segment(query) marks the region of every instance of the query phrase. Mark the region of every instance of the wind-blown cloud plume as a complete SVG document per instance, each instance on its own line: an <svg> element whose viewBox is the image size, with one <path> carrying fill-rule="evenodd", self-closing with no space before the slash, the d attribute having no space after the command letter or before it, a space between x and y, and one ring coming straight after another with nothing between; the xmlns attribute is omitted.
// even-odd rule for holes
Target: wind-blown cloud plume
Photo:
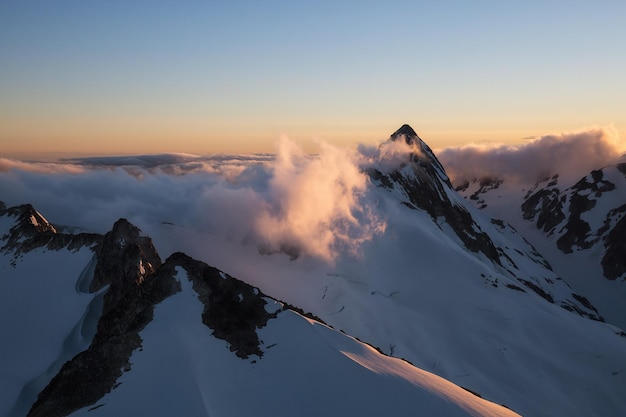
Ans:
<svg viewBox="0 0 626 417"><path fill-rule="evenodd" d="M601 127L579 132L543 136L525 144L513 146L484 146L474 145L444 149L437 154L453 182L457 185L468 180L487 178L496 178L532 182L557 174L564 177L586 176L590 171L614 163L626 151L626 145L614 127Z"/></svg>
<svg viewBox="0 0 626 417"><path fill-rule="evenodd" d="M279 145L277 160L269 186L272 197L267 210L262 211L257 220L257 230L265 241L269 251L283 251L297 257L299 248L304 248L309 253L331 261L341 249L356 253L361 242L372 238L373 234L383 229L383 224L373 216L368 206L359 204L366 190L367 177L359 168L353 156L347 152L320 142L321 153L314 157L304 155L292 142L282 139Z"/></svg>

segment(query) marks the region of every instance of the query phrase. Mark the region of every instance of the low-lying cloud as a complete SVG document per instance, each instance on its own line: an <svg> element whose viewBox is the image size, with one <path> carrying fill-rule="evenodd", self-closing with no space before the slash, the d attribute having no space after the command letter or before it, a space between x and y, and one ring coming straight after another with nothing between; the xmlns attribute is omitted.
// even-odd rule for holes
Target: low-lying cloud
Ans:
<svg viewBox="0 0 626 417"><path fill-rule="evenodd" d="M118 218L125 217L148 233L163 229L163 224L189 231L189 235L205 236L207 248L219 241L255 245L264 253L284 252L291 257L310 256L332 263L339 254L346 253L358 256L360 245L384 229L384 222L371 211L366 190L367 178L360 168L358 154L321 143L319 155L307 155L292 142L285 138L279 141L276 155L235 156L231 155L198 156L185 154L86 158L67 160L62 163L31 163L0 159L0 200L10 205L31 203L54 223L102 233L106 232Z"/></svg>
<svg viewBox="0 0 626 417"><path fill-rule="evenodd" d="M20 170L45 174L46 173L80 173L84 171L83 167L59 163L40 163L24 162L0 157L0 173L6 173L12 170Z"/></svg>
<svg viewBox="0 0 626 417"><path fill-rule="evenodd" d="M534 182L556 174L565 177L581 177L587 175L591 170L600 168L613 163L626 151L626 145L614 127L601 127L578 132L542 136L528 143L517 145L484 146L472 145L445 149L439 152L438 157L455 185L475 179L488 178L506 179L527 182Z"/></svg>
<svg viewBox="0 0 626 417"><path fill-rule="evenodd" d="M289 139L280 139L276 155L216 155L204 156L177 154L72 159L54 163L24 162L0 158L0 200L9 205L31 203L55 224L77 227L84 230L105 233L119 217L125 217L151 235L161 237L160 246L166 254L169 250L196 250L195 255L220 252L227 245L241 245L266 253L282 252L292 257L307 257L332 263L342 254L359 255L362 245L384 231L386 219L377 204L376 194L368 184L367 170L372 167L384 171L394 169L408 161L410 152L417 151L402 141L387 142L377 146L361 146L355 151L341 149L319 142L319 155L307 155ZM489 147L471 146L445 149L437 155L455 183L476 178L509 178L522 181L536 181L552 174L584 176L591 170L614 162L624 151L624 143L613 128L598 128L576 133L544 136L524 145Z"/></svg>

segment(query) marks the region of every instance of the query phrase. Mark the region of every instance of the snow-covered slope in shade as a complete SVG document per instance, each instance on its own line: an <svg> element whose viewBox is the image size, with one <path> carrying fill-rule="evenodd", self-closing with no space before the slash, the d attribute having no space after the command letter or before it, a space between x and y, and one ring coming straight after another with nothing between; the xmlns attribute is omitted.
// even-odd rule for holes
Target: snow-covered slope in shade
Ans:
<svg viewBox="0 0 626 417"><path fill-rule="evenodd" d="M320 192L318 185L336 186L338 181L319 180L324 171L336 168L331 164L320 164L324 170L307 171L307 163L318 163L324 158L290 159L288 171L261 166L231 174L225 188L217 177L190 173L182 177L161 178L144 171L142 180L107 172L102 181L113 179L115 200L132 200L118 207L132 207L123 213L150 235L161 253L181 251L230 273L265 293L317 316L333 327L470 390L526 416L593 416L622 415L626 409L626 334L612 325L588 319L600 317L584 293L571 289L559 271L551 271L543 256L505 223L486 216L456 194L435 155L407 125L378 148L360 148L359 170L350 170L359 181L340 183L338 187ZM259 230L241 230L255 225L258 213L295 215L281 202L287 198L302 210L323 206L307 199L331 197L337 189L357 189L349 215L341 211L339 232L346 232L336 246L282 230L267 248L259 244ZM158 323L146 319L159 314L159 300L179 285L172 277L154 280L135 272L155 264L147 259L141 263L131 256L131 282L140 281L135 300L147 300L137 321L122 319L123 327L147 332ZM62 398L64 383L102 393L103 386L71 383L71 376L91 354L100 358L108 345L98 342L95 348L75 360L49 387L43 398ZM108 379L131 377L133 367L131 357L140 359L136 337L128 333L122 358L108 367ZM360 243L357 251L342 251L342 245L350 244L350 234L369 214L385 223L386 228L365 228L369 233L356 233ZM114 340L120 326L105 325L93 340ZM332 263L311 255L310 249L320 243L325 255L332 249ZM275 353L283 342L269 349L270 343L259 345L264 358ZM258 332L265 343L264 332L281 320L282 312ZM108 310L105 298L104 323L114 323L115 310ZM107 205L108 199L95 199L91 206L96 213ZM312 236L327 236L335 224L320 222L323 233ZM313 175L313 183L296 176L303 171ZM126 302L123 317L132 318L130 304ZM243 211L234 203L248 202ZM145 194L140 190L154 191L157 184L159 192ZM150 202L133 200L137 194ZM75 179L63 177L70 186ZM88 230L88 222L77 225ZM340 175L339 180L355 180ZM215 337L227 335L217 330ZM70 217L61 221L71 225ZM123 374L129 363L131 371Z"/></svg>
<svg viewBox="0 0 626 417"><path fill-rule="evenodd" d="M230 351L227 343L214 337L200 319L204 308L183 269L179 267L176 279L182 284L182 291L156 306L154 319L141 333L142 347L131 355L129 368L118 381L116 388L93 405L76 412L71 416L150 415L220 416L248 415L305 416L397 415L496 416L512 416L516 414L502 407L485 401L441 378L420 370L401 360L385 357L370 347L314 321L303 317L292 311L283 311L258 332L264 347L263 357L253 355L243 360ZM282 308L269 301L269 309Z"/></svg>
<svg viewBox="0 0 626 417"><path fill-rule="evenodd" d="M557 273L566 279L577 291L586 295L607 321L626 329L626 245L626 163L620 163L590 172L582 177L564 178L556 175L533 184L499 180L467 182L459 191L486 212L511 224L538 248L549 261Z"/></svg>
<svg viewBox="0 0 626 417"><path fill-rule="evenodd" d="M0 216L3 237L1 293L2 365L1 415L13 416L118 415L279 415L376 415L517 416L514 412L485 400L441 378L398 359L386 357L365 344L288 309L249 286L209 266L177 252L162 265L149 239L123 219L106 235L59 236L53 229L33 230L28 218L34 209L25 206L3 210ZM58 246L59 241L90 240L91 244Z"/></svg>
<svg viewBox="0 0 626 417"><path fill-rule="evenodd" d="M92 235L84 235L80 238L57 234L55 229L37 212L28 205L0 211L0 236L13 238L0 240L0 332L0 411L0 415L25 415L38 393L67 360L87 346L95 331L95 325L101 304L101 293L88 294L76 285L93 265L93 253L90 248L95 242Z"/></svg>
<svg viewBox="0 0 626 417"><path fill-rule="evenodd" d="M361 257L341 256L332 265L305 256L294 260L286 254L260 255L257 247L230 240L221 240L208 249L196 243L209 238L211 231L179 225L175 227L152 227L150 234L157 237L157 246L167 248L174 245L197 257L228 271L267 293L315 314L334 327L378 347L388 354L407 359L421 368L439 375L524 415L541 416L565 415L586 417L618 414L626 409L626 400L622 395L626 385L626 335L617 328L586 318L597 316L592 304L551 270L541 255L509 226L477 212L452 190L443 171L423 142L407 141L420 149L382 160L374 150L371 164L365 167L372 179L366 201L375 201L377 213L386 220L386 231L363 244ZM397 137L407 136L407 128Z"/></svg>

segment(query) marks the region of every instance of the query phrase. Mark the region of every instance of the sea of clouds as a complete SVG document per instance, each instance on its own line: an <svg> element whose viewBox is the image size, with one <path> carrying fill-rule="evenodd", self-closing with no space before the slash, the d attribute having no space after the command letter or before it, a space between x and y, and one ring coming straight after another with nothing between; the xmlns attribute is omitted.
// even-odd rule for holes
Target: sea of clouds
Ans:
<svg viewBox="0 0 626 417"><path fill-rule="evenodd" d="M207 155L169 154L69 159L56 162L27 162L0 158L0 199L8 206L30 203L54 224L79 230L106 233L118 218L127 218L151 236L161 236L161 248L177 237L184 248L203 248L204 253L217 253L229 244L253 247L260 253L284 253L292 259L305 256L331 263L341 254L358 257L362 245L385 230L388 214L380 205L366 172L371 166L386 171L404 163L412 149L402 141L385 142L377 146L360 146L356 149L346 149L319 142L317 155L305 154L298 145L285 137L277 141L275 154L245 155ZM459 183L466 179L489 177L531 181L556 173L583 177L591 170L616 162L626 148L614 128L607 127L557 135L543 136L525 144L513 146L469 146L445 149L436 153L453 181Z"/></svg>
<svg viewBox="0 0 626 417"><path fill-rule="evenodd" d="M367 190L368 178L365 169L377 155L375 147L368 155L319 142L319 154L306 155L298 145L286 138L281 138L276 144L276 154L250 155L204 155L170 154L70 159L52 163L25 162L0 158L0 199L8 206L30 203L55 225L70 226L75 229L105 233L119 217L126 218L149 233L159 224L188 230L190 235L200 233L215 240L255 245L262 253L286 253L293 259L305 254L332 263L341 252L359 257L359 245L385 229L385 221L372 209L376 206Z"/></svg>

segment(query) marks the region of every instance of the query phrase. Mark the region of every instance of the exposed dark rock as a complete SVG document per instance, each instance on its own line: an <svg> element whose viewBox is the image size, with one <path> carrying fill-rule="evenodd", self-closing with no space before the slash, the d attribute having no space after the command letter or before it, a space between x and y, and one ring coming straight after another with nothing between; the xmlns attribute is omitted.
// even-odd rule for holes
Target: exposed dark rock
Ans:
<svg viewBox="0 0 626 417"><path fill-rule="evenodd" d="M377 169L372 168L367 171L367 172L370 177L374 182L378 182L380 183L382 187L389 189L393 188L393 182L385 175L380 171Z"/></svg>
<svg viewBox="0 0 626 417"><path fill-rule="evenodd" d="M572 253L574 246L584 249L591 247L597 241L592 234L591 228L588 223L581 219L582 214L591 210L596 206L597 200L589 196L599 197L605 192L611 191L615 189L615 185L609 181L604 179L602 170L595 170L590 173L592 181L590 183L587 177L583 178L571 188L571 193L568 218L567 222L561 230L563 233L557 241L558 248L565 253Z"/></svg>
<svg viewBox="0 0 626 417"><path fill-rule="evenodd" d="M548 293L542 288L536 284L528 280L527 280L519 278L517 279L522 283L528 288L532 290L546 300L551 303L554 304L554 299L552 295Z"/></svg>
<svg viewBox="0 0 626 417"><path fill-rule="evenodd" d="M574 293L572 293L573 298L577 300L579 302L585 307L591 310L597 311L595 308L587 298L581 295Z"/></svg>
<svg viewBox="0 0 626 417"><path fill-rule="evenodd" d="M331 326L319 317L310 312L306 312L302 309L294 305L283 302L281 302L283 305L285 310L290 310L295 312L301 315L302 316L326 325L326 326L331 327L333 326Z"/></svg>
<svg viewBox="0 0 626 417"><path fill-rule="evenodd" d="M522 283L523 285L537 294L552 304L556 304L565 309L571 312L575 312L581 316L598 321L604 321L604 320L597 310L586 297L573 293L571 295L574 300L567 298L556 303L553 296L539 285L529 280L518 278L518 281ZM507 285L510 289L521 290L521 288L513 288L516 286Z"/></svg>
<svg viewBox="0 0 626 417"><path fill-rule="evenodd" d="M202 316L203 323L213 330L213 336L228 342L232 351L241 358L246 358L251 355L262 356L261 343L257 334L257 329L265 326L269 319L276 317L276 313L269 314L265 307L267 303L259 290L245 283L227 275L217 269L199 261L193 259L182 253L175 253L168 258L166 264L180 266L186 270L199 299L204 305L204 310Z"/></svg>
<svg viewBox="0 0 626 417"><path fill-rule="evenodd" d="M479 398L483 398L480 394L466 387L462 386L459 386L463 389Z"/></svg>
<svg viewBox="0 0 626 417"><path fill-rule="evenodd" d="M534 221L538 228L551 235L555 227L565 219L565 215L563 212L563 202L560 198L560 193L558 189L551 189L543 188L526 198L521 207L524 219Z"/></svg>
<svg viewBox="0 0 626 417"><path fill-rule="evenodd" d="M180 290L180 283L174 279L175 271L173 267L164 266L155 273L153 270L138 274L141 264L151 263L155 265L161 265L160 259L148 238L140 237L137 229L124 220L119 220L112 231L107 234L96 252L98 262L95 269L100 272L102 285L108 284L109 288L104 297L104 304L102 314L98 322L96 333L88 349L80 353L64 364L59 372L43 390L27 416L65 416L76 410L93 404L113 389L117 380L125 369L129 369L129 360L133 351L141 346L141 338L138 333L153 319L154 306L173 294Z"/></svg>
<svg viewBox="0 0 626 417"><path fill-rule="evenodd" d="M603 269L603 273L606 278L613 280L623 277L626 272L626 213L625 213L612 229L605 238L604 245L605 251L601 263ZM620 211L626 212L626 204L617 209Z"/></svg>
<svg viewBox="0 0 626 417"><path fill-rule="evenodd" d="M481 195L491 190L496 189L503 183L503 180L494 178L485 177L478 180L479 186L478 190L473 193L469 198L480 203L479 209L483 209L487 207L487 205L483 199L481 199Z"/></svg>
<svg viewBox="0 0 626 417"><path fill-rule="evenodd" d="M591 306L590 311L587 311L583 309L578 305L572 302L565 301L560 303L561 307L569 311L574 312L584 317L594 320L604 322L604 317L600 316L595 307Z"/></svg>
<svg viewBox="0 0 626 417"><path fill-rule="evenodd" d="M390 141L404 140L408 145L417 147L418 152L413 152L410 157L411 161L418 164L436 171L439 178L450 188L452 188L451 183L442 165L428 145L426 144L408 124L405 124L390 136Z"/></svg>
<svg viewBox="0 0 626 417"><path fill-rule="evenodd" d="M591 235L591 229L588 223L580 218L582 214L596 207L597 201L589 196L594 195L599 198L604 192L615 190L615 184L603 179L603 172L599 170L591 171L592 182L588 182L586 178L580 179L571 189L572 193L570 198L569 213L568 220L562 230L564 232L557 242L557 246L565 253L572 253L574 246L584 249L590 248L596 241Z"/></svg>
<svg viewBox="0 0 626 417"><path fill-rule="evenodd" d="M443 167L429 147L421 140L410 126L404 125L390 136L390 141L403 140L409 145L415 147L415 151L410 153L407 163L388 173L384 173L378 170L372 170L368 172L373 181L382 187L389 189L395 188L403 192L408 200L401 202L412 209L420 209L426 211L432 218L437 223L440 218L450 225L468 250L482 253L496 264L501 264L498 252L490 238L474 221L470 213L463 207L453 203L449 198L449 192L453 192L451 183Z"/></svg>
<svg viewBox="0 0 626 417"><path fill-rule="evenodd" d="M503 221L499 219L492 218L491 221L491 223L497 226L502 229L506 227L505 226L504 221Z"/></svg>
<svg viewBox="0 0 626 417"><path fill-rule="evenodd" d="M5 244L0 248L0 252L9 253L13 254L12 264L14 265L21 254L26 253L39 248L45 248L51 250L59 250L64 249L73 250L77 250L83 247L88 247L92 248L102 240L102 235L87 233L74 234L58 233L56 229L38 212L29 204L12 207L7 209L3 203L3 208L0 212L0 216L6 216L15 218L14 224L11 228L8 233L1 237Z"/></svg>
<svg viewBox="0 0 626 417"><path fill-rule="evenodd" d="M565 232L557 241L557 246L563 253L572 253L575 246L584 249L586 249L592 246L594 242L589 240L591 231L590 225L578 216L572 216L563 228Z"/></svg>
<svg viewBox="0 0 626 417"><path fill-rule="evenodd" d="M410 144L416 143L415 138L420 140L417 134L411 126L407 124L404 124L390 136L394 140L396 140L403 136L407 144L412 145Z"/></svg>
<svg viewBox="0 0 626 417"><path fill-rule="evenodd" d="M513 284L506 284L505 286L513 290L523 292L527 292L524 289L520 287Z"/></svg>
<svg viewBox="0 0 626 417"><path fill-rule="evenodd" d="M26 204L5 209L5 214L16 218L16 222L22 227L28 227L38 232L45 232L50 231L56 233L55 229L40 213L35 210L31 204Z"/></svg>
<svg viewBox="0 0 626 417"><path fill-rule="evenodd" d="M149 275L156 271L161 264L161 260L156 251L150 238L141 235L139 229L124 219L119 219L114 225L111 231L106 234L103 241L96 249L98 260L90 287L90 292L95 292L107 285L111 285L108 294L112 294L127 287L127 283L132 282L139 284ZM127 282L118 282L123 280Z"/></svg>
<svg viewBox="0 0 626 417"><path fill-rule="evenodd" d="M597 198L608 192L615 190L615 184L605 179L603 170L595 170L571 187L562 192L557 188L549 188L557 182L552 182L535 192L527 194L522 205L523 217L527 220L535 222L538 228L543 230L549 236L555 233L559 236L557 240L557 246L563 253L572 253L575 248L587 249L594 245L606 231L601 228L595 234L589 224L582 218L582 214L593 210L597 203ZM569 206L566 213L564 209L567 202ZM536 184L535 189L540 185Z"/></svg>
<svg viewBox="0 0 626 417"><path fill-rule="evenodd" d="M176 267L182 267L186 272L199 299L204 305L204 311L199 319L213 331L213 335L228 342L232 351L242 359L254 355L263 356L257 329L266 325L267 321L277 315L284 307L270 314L266 309L266 297L256 289L182 253L174 253L163 265L149 237L141 236L140 230L125 220L120 219L95 250L97 260L91 290L97 291L108 284L102 314L98 322L96 333L88 349L78 354L64 365L39 395L27 416L63 417L83 407L91 406L118 385L118 380L122 373L131 369L130 359L133 351L141 347L142 340L140 333L152 320L156 305L181 290L180 282L176 280Z"/></svg>
<svg viewBox="0 0 626 417"><path fill-rule="evenodd" d="M547 187L548 187L556 186L558 183L559 174L555 175L551 178L549 184L548 182Z"/></svg>

